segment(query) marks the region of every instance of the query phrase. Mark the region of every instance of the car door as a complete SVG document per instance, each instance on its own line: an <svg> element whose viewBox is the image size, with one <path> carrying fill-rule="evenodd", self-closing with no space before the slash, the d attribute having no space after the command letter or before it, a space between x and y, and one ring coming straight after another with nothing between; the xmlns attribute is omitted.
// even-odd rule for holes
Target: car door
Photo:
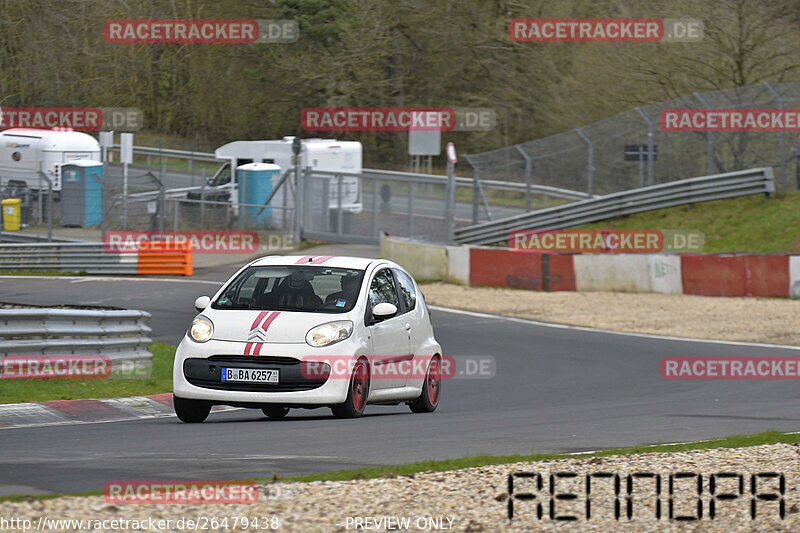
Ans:
<svg viewBox="0 0 800 533"><path fill-rule="evenodd" d="M379 269L370 279L369 292L365 321L369 334L373 358L373 377L371 386L373 390L392 388L403 386L406 381L405 375L401 374L398 364L402 361L410 359L411 355L409 337L410 325L407 320L407 316L403 313L394 278L392 271L388 267ZM384 302L390 303L398 307L398 315L376 322L371 311L374 306Z"/></svg>
<svg viewBox="0 0 800 533"><path fill-rule="evenodd" d="M420 327L420 316L421 312L417 302L417 293L415 284L411 277L405 272L399 269L393 269L401 305L401 311L405 320L404 324L407 334L409 346L410 362L416 357L423 356L416 351L421 342L420 336L424 335L424 329ZM403 366L411 371L413 367L410 363ZM406 385L408 381L407 373L403 385Z"/></svg>

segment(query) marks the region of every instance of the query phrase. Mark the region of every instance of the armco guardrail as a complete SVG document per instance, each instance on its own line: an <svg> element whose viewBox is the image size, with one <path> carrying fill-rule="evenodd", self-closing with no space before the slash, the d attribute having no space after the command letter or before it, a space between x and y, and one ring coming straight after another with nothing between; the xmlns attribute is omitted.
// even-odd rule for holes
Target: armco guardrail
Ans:
<svg viewBox="0 0 800 533"><path fill-rule="evenodd" d="M58 242L85 242L78 239L74 239L58 237L48 237L47 235L43 235L15 232L10 232L0 231L0 243L35 243Z"/></svg>
<svg viewBox="0 0 800 533"><path fill-rule="evenodd" d="M0 244L0 270L56 270L94 274L173 274L189 276L193 274L193 257L191 243L187 241L183 243L171 243L167 248L165 243L145 243L140 250L122 253L110 253L104 243L24 243Z"/></svg>
<svg viewBox="0 0 800 533"><path fill-rule="evenodd" d="M131 310L94 310L21 307L0 310L0 356L57 355L101 355L110 358L113 369L124 364L126 368L151 366L152 356L147 347L152 341L148 336L152 330L145 322L152 316L145 311Z"/></svg>
<svg viewBox="0 0 800 533"><path fill-rule="evenodd" d="M604 220L614 217L674 206L755 194L769 194L775 191L774 179L772 169L767 167L688 179L630 190L550 208L535 211L503 219L455 229L455 240L460 243L485 244L507 241L510 232L516 230L545 228L550 229L560 229Z"/></svg>

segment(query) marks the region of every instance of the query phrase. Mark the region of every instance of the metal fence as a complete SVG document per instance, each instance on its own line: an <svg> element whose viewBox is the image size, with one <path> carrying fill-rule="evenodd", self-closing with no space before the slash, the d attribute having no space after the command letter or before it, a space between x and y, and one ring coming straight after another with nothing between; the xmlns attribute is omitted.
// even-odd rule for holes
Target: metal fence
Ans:
<svg viewBox="0 0 800 533"><path fill-rule="evenodd" d="M359 174L364 210L359 213L343 211L340 226L335 201L330 205L326 223L319 216L321 203L310 205L306 213L316 212L318 216L307 219L301 214L301 222L306 238L330 239L348 242L376 242L380 232L439 241L445 238L446 176L386 170L365 169ZM244 227L237 214L238 206L225 210L230 198L219 199L214 189L204 185L222 163L212 153L141 146L134 146L134 164L129 166L130 175L150 172L165 186L164 229L249 229L245 221ZM534 184L484 179L480 181L480 199L474 205L472 200L475 184L464 161L457 166L465 175L456 178L455 215L457 226L469 224L477 210L482 218L500 218L589 197L584 191ZM281 228L295 228L294 201L289 201L286 207L271 207L280 210ZM318 171L309 183L309 190L322 186L322 179L341 179ZM122 176L122 166L118 163L110 162L105 165L105 175ZM295 178L291 174L288 194L294 199ZM128 202L140 202L144 198L128 195ZM109 149L110 155L119 149L116 145ZM332 199L336 196L334 189L328 189ZM304 199L311 201L316 197L311 194Z"/></svg>
<svg viewBox="0 0 800 533"><path fill-rule="evenodd" d="M301 236L310 239L374 244L378 243L380 233L437 242L450 242L453 229L469 225L472 219L473 206L470 198L474 185L473 179L429 174L371 170L365 169L359 174L320 171L307 169L302 173ZM342 209L336 200L343 196L335 191L347 176L359 177L362 209L359 213ZM478 208L501 219L526 212L521 202L489 206L485 201ZM543 187L534 189L536 194L559 198L563 201L585 199L586 193ZM488 190L509 191L521 197L525 194L524 187L503 182L483 183Z"/></svg>
<svg viewBox="0 0 800 533"><path fill-rule="evenodd" d="M637 108L574 130L504 148L465 156L479 180L499 180L569 189L595 195L602 195L686 178L767 166L776 168L778 191L793 190L800 179L795 160L798 137L790 133L745 132L741 133L694 133L662 131L659 125L660 111L672 108L800 108L800 83L766 83L740 88L702 93Z"/></svg>

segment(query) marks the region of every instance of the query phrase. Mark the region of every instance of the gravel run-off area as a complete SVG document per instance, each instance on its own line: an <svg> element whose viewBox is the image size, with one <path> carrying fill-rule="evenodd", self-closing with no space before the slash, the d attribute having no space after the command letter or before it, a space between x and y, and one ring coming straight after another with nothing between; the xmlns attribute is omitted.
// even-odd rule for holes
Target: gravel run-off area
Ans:
<svg viewBox="0 0 800 533"><path fill-rule="evenodd" d="M541 292L525 290L469 287L440 283L422 285L427 302L432 305L558 323L621 331L683 337L741 341L789 345L800 345L800 299L756 298L727 298L669 294L593 292Z"/></svg>
<svg viewBox="0 0 800 533"><path fill-rule="evenodd" d="M395 529L387 528L389 517L408 520L408 531L447 530L481 532L525 531L592 532L698 532L702 531L739 532L800 532L800 497L797 488L800 478L800 446L782 444L733 449L716 449L676 453L657 453L584 459L576 458L490 466L445 472L429 472L406 476L338 482L284 483L261 485L258 502L246 505L124 505L107 503L102 496L61 498L49 500L1 504L1 516L39 521L40 515L50 519L132 520L179 519L254 517L277 518L278 530L295 532L396 531L399 523L391 522ZM776 500L757 499L756 518L752 518L752 475L776 472L783 474L785 485L781 493L780 478L757 476L756 491L763 496L773 495ZM715 477L715 494L737 494L736 498L715 500L715 516L711 519L711 476L721 472L733 477ZM572 500L550 498L550 475L553 474L555 494L575 494ZM554 516L573 516L576 520L568 522L550 519L550 500L555 501ZM698 517L698 506L702 506L702 519L691 521L669 520L670 503L673 517ZM628 473L632 476L631 518L627 518ZM590 476L590 517L586 518L586 475ZM529 473L534 477L514 476L513 492L509 491L508 474ZM656 494L656 473L660 476L661 494ZM509 497L513 498L513 519L509 519ZM614 475L620 475L619 495L616 491ZM620 519L615 518L615 503L620 503ZM575 478L554 477L565 473L578 474ZM660 500L661 516L656 518L656 505ZM537 504L542 503L542 517L537 516ZM533 495L534 499L518 499L523 494ZM670 498L669 479L672 474L673 484ZM697 475L702 476L699 496ZM357 519L366 527L356 529ZM693 477L677 478L679 472ZM537 485L541 474L542 488Z"/></svg>

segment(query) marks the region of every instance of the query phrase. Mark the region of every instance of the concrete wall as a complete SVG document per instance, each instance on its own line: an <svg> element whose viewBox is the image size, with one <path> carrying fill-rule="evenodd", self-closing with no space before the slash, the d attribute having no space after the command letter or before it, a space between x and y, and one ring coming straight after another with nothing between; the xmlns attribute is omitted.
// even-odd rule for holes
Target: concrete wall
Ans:
<svg viewBox="0 0 800 533"><path fill-rule="evenodd" d="M781 254L744 255L739 254L545 254L495 247L448 246L417 242L409 239L381 236L381 256L392 260L405 267L419 280L438 280L475 286L507 287L541 291L595 291L646 292L716 296L800 297L800 257Z"/></svg>
<svg viewBox="0 0 800 533"><path fill-rule="evenodd" d="M448 258L447 270L442 280L448 282L463 285L469 285L470 267L470 253L471 247L467 246L446 246L446 250Z"/></svg>
<svg viewBox="0 0 800 533"><path fill-rule="evenodd" d="M790 256L789 261L790 297L795 298L800 298L800 256Z"/></svg>
<svg viewBox="0 0 800 533"><path fill-rule="evenodd" d="M380 256L392 260L405 268L416 280L442 280L447 276L448 268L448 259L446 246L417 242L406 239L381 235L380 242Z"/></svg>
<svg viewBox="0 0 800 533"><path fill-rule="evenodd" d="M380 256L391 260L406 268L417 280L438 280L465 285L469 283L469 263L471 246L450 246L420 242L405 238L388 236L381 234L380 241Z"/></svg>
<svg viewBox="0 0 800 533"><path fill-rule="evenodd" d="M681 281L680 257L666 254L578 254L573 256L576 284L576 290L581 291L651 292L680 294L682 290Z"/></svg>

